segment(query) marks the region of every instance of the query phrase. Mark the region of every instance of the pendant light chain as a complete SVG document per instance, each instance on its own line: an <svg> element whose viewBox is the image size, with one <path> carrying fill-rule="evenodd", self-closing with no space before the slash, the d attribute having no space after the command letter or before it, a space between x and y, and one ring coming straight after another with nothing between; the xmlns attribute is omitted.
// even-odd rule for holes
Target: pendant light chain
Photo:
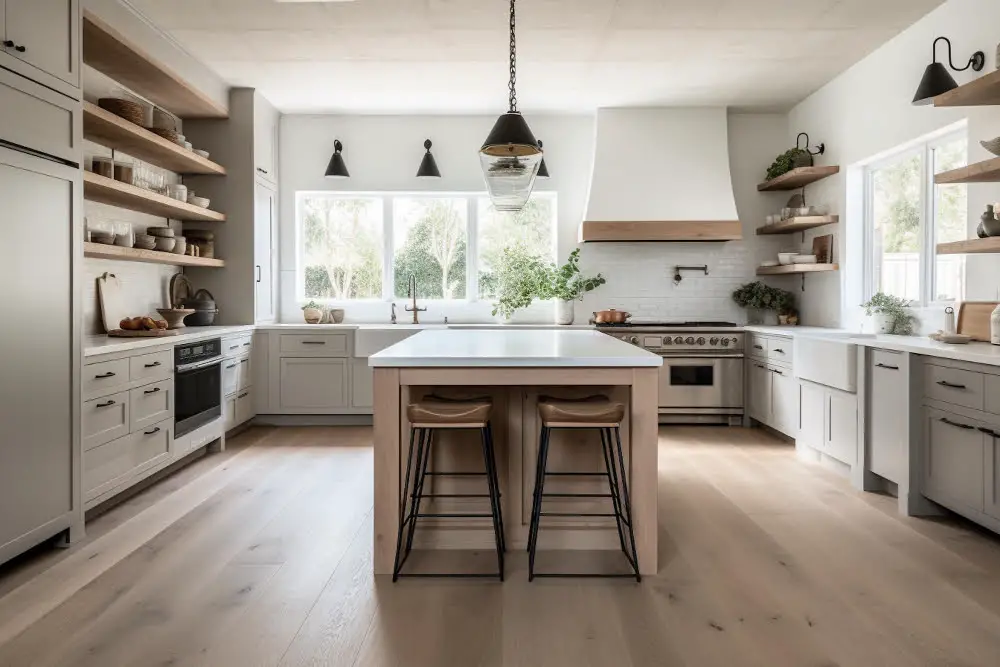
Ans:
<svg viewBox="0 0 1000 667"><path fill-rule="evenodd" d="M510 0L510 51L509 62L510 74L509 89L510 93L509 98L509 112L513 113L517 111L517 102L515 86L516 78L516 65L515 10L515 4L516 0Z"/></svg>

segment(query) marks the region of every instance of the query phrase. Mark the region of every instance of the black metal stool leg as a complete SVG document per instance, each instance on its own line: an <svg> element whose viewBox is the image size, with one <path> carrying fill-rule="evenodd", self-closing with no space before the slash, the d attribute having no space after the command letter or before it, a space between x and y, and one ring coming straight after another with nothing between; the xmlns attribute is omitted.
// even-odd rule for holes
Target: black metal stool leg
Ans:
<svg viewBox="0 0 1000 667"><path fill-rule="evenodd" d="M504 581L504 570L503 539L501 533L500 519L498 514L499 502L493 475L492 452L489 442L487 429L485 426L481 431L482 448L488 488L495 539L498 563L498 574L500 581Z"/></svg>
<svg viewBox="0 0 1000 667"><path fill-rule="evenodd" d="M410 439L408 451L407 464L405 479L401 494L399 516L399 524L397 538L397 543L394 562L393 581L397 581L401 566L400 557L402 546L403 531L406 524L406 512L407 498L409 491L410 478L414 452L414 443L416 432L421 429L410 429Z"/></svg>
<svg viewBox="0 0 1000 667"><path fill-rule="evenodd" d="M533 514L534 539L531 542L529 554L529 582L534 580L534 564L537 546L537 539L541 514L541 506L544 489L548 451L549 447L550 433L550 429L543 427L543 444L541 450L539 481L535 499L535 506Z"/></svg>
<svg viewBox="0 0 1000 667"><path fill-rule="evenodd" d="M608 475L613 507L615 514L616 525L620 541L620 545L623 552L627 554L622 523L622 517L620 499L618 495L618 483L616 471L613 462L613 452L611 442L611 435L608 429L600 428L600 433L606 469Z"/></svg>
<svg viewBox="0 0 1000 667"><path fill-rule="evenodd" d="M621 481L621 492L620 496L624 506L627 519L628 533L632 551L632 563L635 573L636 581L641 583L641 576L639 569L638 556L635 543L629 491L627 481L627 471L624 462L620 433L620 426L613 429L617 446L617 452L618 460L622 474Z"/></svg>
<svg viewBox="0 0 1000 667"><path fill-rule="evenodd" d="M535 537L536 531L535 513L540 510L539 490L543 473L542 457L549 438L549 429L543 426L540 432L538 452L536 458L536 475L533 490L533 496L531 512L531 518L529 522L529 529L528 542L526 550L530 555Z"/></svg>
<svg viewBox="0 0 1000 667"><path fill-rule="evenodd" d="M418 451L418 462L417 477L414 484L414 490L411 505L411 516L405 553L406 557L411 553L417 518L420 513L420 509L431 451L433 436L433 429L423 429L422 447Z"/></svg>
<svg viewBox="0 0 1000 667"><path fill-rule="evenodd" d="M503 520L500 484L494 444L491 423L487 422L486 429L487 443L489 451L492 478L497 500L497 513L499 521L500 543L502 551L506 553L506 544L504 524Z"/></svg>

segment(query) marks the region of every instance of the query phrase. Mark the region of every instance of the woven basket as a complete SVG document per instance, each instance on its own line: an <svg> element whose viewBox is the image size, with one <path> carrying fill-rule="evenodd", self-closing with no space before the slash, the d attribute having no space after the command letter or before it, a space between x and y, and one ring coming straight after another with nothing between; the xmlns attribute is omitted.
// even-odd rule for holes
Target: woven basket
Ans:
<svg viewBox="0 0 1000 667"><path fill-rule="evenodd" d="M144 126L146 118L146 108L141 104L130 100L115 98L102 98L97 102L100 107L132 123L140 126Z"/></svg>
<svg viewBox="0 0 1000 667"><path fill-rule="evenodd" d="M151 132L172 142L179 144L179 134L176 130L157 128L146 128Z"/></svg>

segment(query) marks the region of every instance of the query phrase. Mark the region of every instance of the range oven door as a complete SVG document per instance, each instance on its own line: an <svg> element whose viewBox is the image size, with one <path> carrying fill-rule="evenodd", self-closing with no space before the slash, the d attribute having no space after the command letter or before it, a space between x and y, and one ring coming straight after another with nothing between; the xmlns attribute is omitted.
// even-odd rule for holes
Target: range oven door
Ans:
<svg viewBox="0 0 1000 667"><path fill-rule="evenodd" d="M182 436L220 417L222 413L221 358L215 358L200 362L178 366L175 375L175 438Z"/></svg>
<svg viewBox="0 0 1000 667"><path fill-rule="evenodd" d="M725 357L714 356L706 357L689 356L685 357L663 357L664 363L660 370L658 383L660 412L671 414L742 414L744 393L743 358L735 356Z"/></svg>

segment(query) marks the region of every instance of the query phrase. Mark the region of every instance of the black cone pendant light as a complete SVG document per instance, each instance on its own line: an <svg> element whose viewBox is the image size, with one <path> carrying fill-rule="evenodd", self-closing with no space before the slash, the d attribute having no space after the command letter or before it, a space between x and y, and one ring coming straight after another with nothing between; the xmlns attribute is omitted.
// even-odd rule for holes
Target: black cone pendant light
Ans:
<svg viewBox="0 0 1000 667"><path fill-rule="evenodd" d="M981 51L975 52L965 67L957 68L953 63L951 42L945 37L938 37L932 44L932 63L927 67L912 101L913 105L926 105L933 104L934 98L957 87L957 83L945 66L936 60L936 44L943 39L948 45L948 64L954 71L965 71L971 67L974 71L981 71L985 64L985 54Z"/></svg>
<svg viewBox="0 0 1000 667"><path fill-rule="evenodd" d="M537 178L548 178L550 177L544 157L543 157L538 170ZM540 150L542 150L544 156L543 143L541 140L538 140L538 146Z"/></svg>
<svg viewBox="0 0 1000 667"><path fill-rule="evenodd" d="M515 0L510 0L510 52L509 107L508 112L499 117L480 150L480 160L486 183L494 208L501 211L520 211L530 196L542 159L542 152L527 123L518 111L515 86L516 76Z"/></svg>
<svg viewBox="0 0 1000 667"><path fill-rule="evenodd" d="M424 143L425 152L416 175L418 178L431 177L441 178L441 174L436 163L435 159L430 151L432 144L431 140L427 139Z"/></svg>
<svg viewBox="0 0 1000 667"><path fill-rule="evenodd" d="M339 140L336 140L334 146L335 150L328 164L325 174L326 178L346 178L350 176L342 155L343 145Z"/></svg>

